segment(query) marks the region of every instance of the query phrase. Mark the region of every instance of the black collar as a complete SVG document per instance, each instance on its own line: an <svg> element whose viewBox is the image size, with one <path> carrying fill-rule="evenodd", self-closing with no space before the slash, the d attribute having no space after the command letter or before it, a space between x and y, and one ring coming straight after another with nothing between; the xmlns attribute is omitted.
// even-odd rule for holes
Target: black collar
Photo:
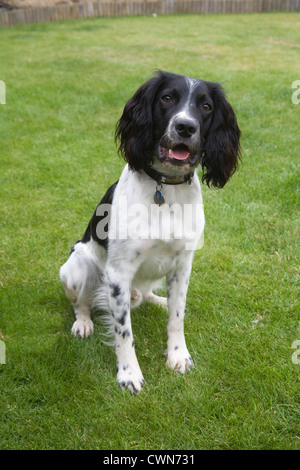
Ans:
<svg viewBox="0 0 300 470"><path fill-rule="evenodd" d="M146 167L148 168L144 169L145 173L153 179L159 184L178 185L178 184L189 183L190 185L194 174L194 171L191 172L181 177L171 177L164 175L153 169L154 168Z"/></svg>

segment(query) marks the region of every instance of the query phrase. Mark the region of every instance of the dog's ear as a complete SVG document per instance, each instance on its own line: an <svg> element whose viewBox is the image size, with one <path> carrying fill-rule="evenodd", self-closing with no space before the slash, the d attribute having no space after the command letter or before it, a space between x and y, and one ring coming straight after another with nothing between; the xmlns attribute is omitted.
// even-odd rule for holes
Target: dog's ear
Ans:
<svg viewBox="0 0 300 470"><path fill-rule="evenodd" d="M238 126L235 114L231 106L226 99L223 89L219 84L211 82L206 82L214 103L214 113L211 125L205 137L204 150L202 158L202 162L203 174L202 181L207 183L207 185L222 188L235 171L237 167L240 156L240 130Z"/></svg>
<svg viewBox="0 0 300 470"><path fill-rule="evenodd" d="M155 76L142 85L136 92L132 98L126 104L122 115L117 124L115 136L116 143L119 140L119 153L128 163L132 169L137 170L144 168L153 162L153 128L152 105L160 83L160 76Z"/></svg>

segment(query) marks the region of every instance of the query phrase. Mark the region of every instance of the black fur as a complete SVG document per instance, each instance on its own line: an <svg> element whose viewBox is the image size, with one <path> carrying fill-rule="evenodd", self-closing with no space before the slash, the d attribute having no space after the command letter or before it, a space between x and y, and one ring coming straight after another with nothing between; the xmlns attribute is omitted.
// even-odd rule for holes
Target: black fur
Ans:
<svg viewBox="0 0 300 470"><path fill-rule="evenodd" d="M157 75L142 85L127 103L120 119L117 124L115 137L119 144L119 153L128 163L132 169L138 171L152 165L157 151L157 135L161 135L161 129L170 118L171 106L168 111L158 106L160 92L168 87L176 94L178 89L182 89L183 76L159 71ZM240 155L240 132L234 111L226 99L222 87L217 83L198 80L198 101L194 101L200 110L201 96L207 95L213 103L213 108L210 115L206 115L196 110L201 130L201 156L200 161L203 171L202 181L215 187L223 187L236 169Z"/></svg>
<svg viewBox="0 0 300 470"><path fill-rule="evenodd" d="M207 82L215 107L214 115L211 126L206 136L201 164L203 169L202 181L207 183L208 187L211 183L213 186L222 188L235 171L237 167L240 156L240 145L239 141L241 132L238 126L235 114L231 106L226 99L222 88L219 84Z"/></svg>
<svg viewBox="0 0 300 470"><path fill-rule="evenodd" d="M157 92L164 82L163 75L159 74L158 76L152 78L141 86L130 100L126 104L122 115L117 124L116 135L115 134L116 141L120 140L119 152L129 164L131 168L138 171L153 163L153 148L154 144L153 139L153 119L152 106Z"/></svg>
<svg viewBox="0 0 300 470"><path fill-rule="evenodd" d="M99 238L96 230L99 223L103 219L110 215L106 213L102 216L97 215L97 211L98 207L102 204L112 204L113 195L116 188L118 181L109 188L99 204L92 217L81 241L83 243L87 243L91 237L106 249L108 245L108 236L103 238ZM105 232L108 235L108 224L107 224Z"/></svg>

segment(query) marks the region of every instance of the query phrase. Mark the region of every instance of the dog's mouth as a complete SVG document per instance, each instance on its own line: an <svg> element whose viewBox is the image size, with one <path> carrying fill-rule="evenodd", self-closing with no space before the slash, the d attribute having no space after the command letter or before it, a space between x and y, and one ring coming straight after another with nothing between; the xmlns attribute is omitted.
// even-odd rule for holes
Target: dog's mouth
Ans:
<svg viewBox="0 0 300 470"><path fill-rule="evenodd" d="M190 148L185 144L181 143L175 145L168 148L162 145L159 145L158 155L159 159L163 165L167 167L174 166L184 169L188 168L195 165L198 158L198 154L193 154Z"/></svg>

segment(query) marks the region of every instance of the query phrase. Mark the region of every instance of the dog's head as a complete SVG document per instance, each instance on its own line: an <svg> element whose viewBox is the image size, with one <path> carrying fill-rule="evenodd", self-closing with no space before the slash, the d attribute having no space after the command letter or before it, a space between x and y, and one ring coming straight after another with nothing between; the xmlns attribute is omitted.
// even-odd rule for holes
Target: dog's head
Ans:
<svg viewBox="0 0 300 470"><path fill-rule="evenodd" d="M188 174L201 163L203 170L202 181L217 187L223 187L234 172L237 166L240 150L239 140L240 132L233 109L226 99L222 88L218 83L204 81L166 72L159 71L157 75L142 85L127 103L116 128L116 140L120 141L119 151L132 169L138 171L151 167L165 175Z"/></svg>

